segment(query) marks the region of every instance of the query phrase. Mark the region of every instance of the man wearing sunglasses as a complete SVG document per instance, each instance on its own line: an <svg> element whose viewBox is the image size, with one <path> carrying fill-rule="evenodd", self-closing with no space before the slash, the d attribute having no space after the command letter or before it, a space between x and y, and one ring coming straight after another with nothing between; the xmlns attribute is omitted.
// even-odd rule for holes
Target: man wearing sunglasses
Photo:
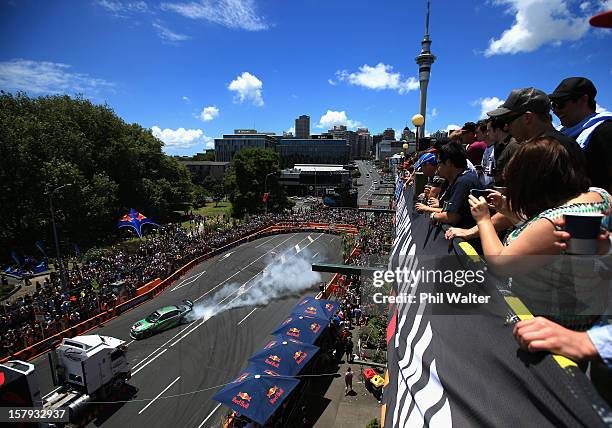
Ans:
<svg viewBox="0 0 612 428"><path fill-rule="evenodd" d="M608 112L596 113L596 105L595 98L597 91L594 85L590 80L583 77L571 77L563 80L549 97L553 111L560 120L563 127L560 131L564 134L575 139L585 154L589 175L593 185L611 191L612 187L612 113Z"/></svg>

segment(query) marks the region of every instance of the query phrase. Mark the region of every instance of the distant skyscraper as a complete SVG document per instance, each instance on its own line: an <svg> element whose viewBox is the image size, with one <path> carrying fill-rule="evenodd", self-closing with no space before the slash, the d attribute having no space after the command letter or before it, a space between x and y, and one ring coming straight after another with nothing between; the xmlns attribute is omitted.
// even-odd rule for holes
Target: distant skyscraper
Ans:
<svg viewBox="0 0 612 428"><path fill-rule="evenodd" d="M443 130L438 130L430 135L431 138L434 138L438 140L443 140L447 138L448 138L448 132Z"/></svg>
<svg viewBox="0 0 612 428"><path fill-rule="evenodd" d="M401 140L406 141L415 141L416 134L412 131L406 126L403 131L402 134Z"/></svg>
<svg viewBox="0 0 612 428"><path fill-rule="evenodd" d="M426 117L427 91L431 68L432 65L437 58L431 53L430 48L432 42L429 37L429 27L430 5L430 1L427 0L426 27L424 38L422 41L422 46L421 53L416 58L416 62L419 67L420 95L420 113L425 119ZM425 126L425 122L419 129L420 138L424 136Z"/></svg>
<svg viewBox="0 0 612 428"><path fill-rule="evenodd" d="M306 115L300 115L295 121L295 132L296 138L301 139L310 139L310 117Z"/></svg>

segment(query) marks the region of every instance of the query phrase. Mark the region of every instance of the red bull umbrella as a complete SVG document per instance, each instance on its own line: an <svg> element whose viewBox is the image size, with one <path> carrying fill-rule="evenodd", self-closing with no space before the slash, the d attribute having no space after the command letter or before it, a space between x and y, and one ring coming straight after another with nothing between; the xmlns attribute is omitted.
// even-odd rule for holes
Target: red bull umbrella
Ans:
<svg viewBox="0 0 612 428"><path fill-rule="evenodd" d="M270 334L275 335L279 335L285 338L300 341L309 344L313 344L321 334L330 322L315 318L300 316L290 316L276 329Z"/></svg>
<svg viewBox="0 0 612 428"><path fill-rule="evenodd" d="M213 399L258 423L264 425L295 387L299 384L299 380L292 377L282 376L273 371L255 364L252 364L233 381L213 396Z"/></svg>
<svg viewBox="0 0 612 428"><path fill-rule="evenodd" d="M319 351L319 347L289 339L284 336L277 336L271 341L260 351L254 354L248 361L275 371L282 375L291 376L297 375L313 356Z"/></svg>
<svg viewBox="0 0 612 428"><path fill-rule="evenodd" d="M313 297L305 297L293 308L292 314L295 314L303 316L314 317L329 320L335 313L339 306L339 303L331 300L317 299Z"/></svg>

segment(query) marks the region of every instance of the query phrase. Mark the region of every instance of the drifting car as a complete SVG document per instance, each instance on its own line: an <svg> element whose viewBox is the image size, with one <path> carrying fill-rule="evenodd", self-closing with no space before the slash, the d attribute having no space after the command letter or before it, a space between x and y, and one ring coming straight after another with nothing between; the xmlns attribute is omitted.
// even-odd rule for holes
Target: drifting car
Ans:
<svg viewBox="0 0 612 428"><path fill-rule="evenodd" d="M130 332L130 336L135 339L147 338L158 332L163 331L186 322L188 316L191 312L193 308L193 302L186 300L184 304L167 306L158 309L145 318L138 321L132 325Z"/></svg>

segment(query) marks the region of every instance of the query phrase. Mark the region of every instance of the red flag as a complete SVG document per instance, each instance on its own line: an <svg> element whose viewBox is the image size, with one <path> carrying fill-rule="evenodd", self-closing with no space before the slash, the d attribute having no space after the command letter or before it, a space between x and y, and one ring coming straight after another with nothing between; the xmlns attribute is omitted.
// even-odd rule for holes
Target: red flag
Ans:
<svg viewBox="0 0 612 428"><path fill-rule="evenodd" d="M269 193L267 192L263 194L263 198L262 199L263 203L267 203L267 202L269 198Z"/></svg>

